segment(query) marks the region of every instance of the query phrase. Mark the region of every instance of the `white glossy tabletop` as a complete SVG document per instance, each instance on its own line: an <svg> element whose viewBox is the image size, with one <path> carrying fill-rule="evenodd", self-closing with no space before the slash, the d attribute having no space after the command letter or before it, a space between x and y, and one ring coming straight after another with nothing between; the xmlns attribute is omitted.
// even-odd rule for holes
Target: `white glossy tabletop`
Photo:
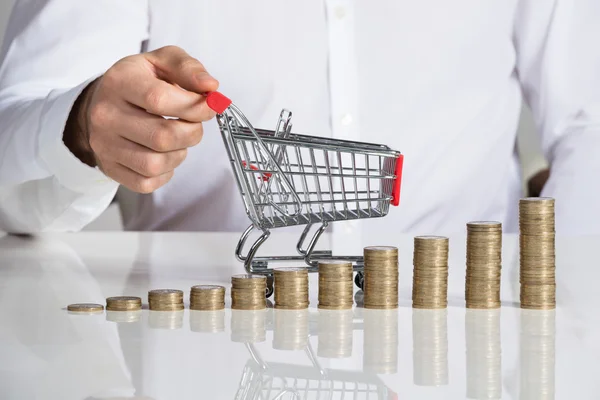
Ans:
<svg viewBox="0 0 600 400"><path fill-rule="evenodd" d="M36 238L0 237L0 399L62 399L128 398L177 399L463 399L591 399L600 397L600 311L598 250L600 238L557 239L557 309L553 311L526 311L518 309L518 237L503 237L502 309L490 311L471 311L464 308L465 236L450 237L449 308L441 311L411 309L412 236L369 242L400 247L400 308L385 312L356 307L349 312L318 311L316 275L311 274L311 304L309 310L296 312L268 309L263 312L230 311L228 292L225 312L156 312L145 309L137 314L103 313L96 315L73 315L64 310L68 304L78 302L105 302L106 296L139 295L146 305L149 288L182 288L187 299L191 285L206 283L229 284L231 275L244 272L232 252L239 236L229 234L157 233L82 233L66 235L47 235ZM295 235L280 233L268 240L264 248L284 253L294 250Z"/></svg>

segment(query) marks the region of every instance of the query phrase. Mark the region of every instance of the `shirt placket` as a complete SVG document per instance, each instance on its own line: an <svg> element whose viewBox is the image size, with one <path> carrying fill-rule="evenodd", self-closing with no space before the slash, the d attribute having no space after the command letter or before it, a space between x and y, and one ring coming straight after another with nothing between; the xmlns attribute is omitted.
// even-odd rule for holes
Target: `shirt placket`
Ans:
<svg viewBox="0 0 600 400"><path fill-rule="evenodd" d="M337 139L360 141L358 104L359 86L357 58L355 42L355 17L354 2L350 0L325 0L327 20L328 46L329 53L328 66L332 136ZM355 220L344 222L334 222L330 228L333 233L331 245L334 254L348 253L353 254L362 254L359 221ZM342 198L341 192L342 190L341 179L333 179L333 187L337 201ZM339 166L339 159L336 154L329 154L330 165ZM342 157L342 167L350 167L351 157ZM343 203L335 203L336 210L343 212Z"/></svg>

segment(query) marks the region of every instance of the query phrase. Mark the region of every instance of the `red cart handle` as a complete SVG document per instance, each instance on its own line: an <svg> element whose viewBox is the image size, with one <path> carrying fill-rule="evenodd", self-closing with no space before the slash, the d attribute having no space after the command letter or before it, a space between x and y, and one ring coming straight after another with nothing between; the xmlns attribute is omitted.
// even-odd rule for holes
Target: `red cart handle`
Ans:
<svg viewBox="0 0 600 400"><path fill-rule="evenodd" d="M232 101L228 98L219 92L211 92L206 95L206 100L208 105L211 109L219 114L221 114L231 105Z"/></svg>
<svg viewBox="0 0 600 400"><path fill-rule="evenodd" d="M395 178L393 183L391 204L394 206L399 206L400 195L401 183L402 178L403 162L404 158L401 153L397 158L396 162L395 171Z"/></svg>

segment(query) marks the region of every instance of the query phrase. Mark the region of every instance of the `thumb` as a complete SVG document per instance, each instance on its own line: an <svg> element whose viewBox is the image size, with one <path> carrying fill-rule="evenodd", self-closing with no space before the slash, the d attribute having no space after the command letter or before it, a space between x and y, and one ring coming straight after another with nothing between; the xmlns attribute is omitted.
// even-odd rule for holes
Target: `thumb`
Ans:
<svg viewBox="0 0 600 400"><path fill-rule="evenodd" d="M218 90L219 82L208 73L202 63L188 54L181 48L174 46L167 46L145 54L146 59L154 66L155 72L159 79L175 84L186 90L200 94Z"/></svg>

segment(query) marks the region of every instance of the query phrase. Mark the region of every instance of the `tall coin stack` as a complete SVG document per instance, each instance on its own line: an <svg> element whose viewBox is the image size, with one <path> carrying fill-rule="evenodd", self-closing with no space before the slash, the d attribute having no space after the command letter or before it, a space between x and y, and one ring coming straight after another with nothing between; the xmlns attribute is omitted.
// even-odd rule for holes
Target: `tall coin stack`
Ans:
<svg viewBox="0 0 600 400"><path fill-rule="evenodd" d="M555 272L555 220L554 216L555 202L553 198L526 198L520 200L519 207L520 242L520 282L521 286L520 295L521 308L528 309L554 309L556 305L555 295L556 291Z"/></svg>
<svg viewBox="0 0 600 400"><path fill-rule="evenodd" d="M413 277L413 290L412 294L413 308L426 309L441 309L447 307L448 262L449 240L447 237L439 236L418 236L414 238Z"/></svg>
<svg viewBox="0 0 600 400"><path fill-rule="evenodd" d="M266 308L266 277L259 275L241 274L243 275L235 275L231 277L232 286L231 291L232 309L243 310L260 310Z"/></svg>
<svg viewBox="0 0 600 400"><path fill-rule="evenodd" d="M398 249L395 247L381 246L364 247L364 281L363 285L364 297L364 308L369 309L390 309L398 307L398 280L399 276L398 267Z"/></svg>
<svg viewBox="0 0 600 400"><path fill-rule="evenodd" d="M150 310L159 311L179 311L184 309L183 297L183 293L181 290L173 289L156 289L148 291L148 296L149 306Z"/></svg>
<svg viewBox="0 0 600 400"><path fill-rule="evenodd" d="M290 267L286 268L278 268L274 269L274 283L275 309L282 309L295 310L308 308L309 302L309 294L308 269L304 268L297 268Z"/></svg>
<svg viewBox="0 0 600 400"><path fill-rule="evenodd" d="M194 310L211 311L224 309L225 305L225 287L218 285L198 285L191 287L190 296L190 309Z"/></svg>
<svg viewBox="0 0 600 400"><path fill-rule="evenodd" d="M476 309L492 309L501 307L500 299L502 236L502 227L501 222L487 221L468 222L467 227L466 279L465 290L466 307Z"/></svg>
<svg viewBox="0 0 600 400"><path fill-rule="evenodd" d="M351 262L343 261L323 261L319 262L318 269L319 286L318 287L318 308L334 310L351 309L353 305L353 267Z"/></svg>

